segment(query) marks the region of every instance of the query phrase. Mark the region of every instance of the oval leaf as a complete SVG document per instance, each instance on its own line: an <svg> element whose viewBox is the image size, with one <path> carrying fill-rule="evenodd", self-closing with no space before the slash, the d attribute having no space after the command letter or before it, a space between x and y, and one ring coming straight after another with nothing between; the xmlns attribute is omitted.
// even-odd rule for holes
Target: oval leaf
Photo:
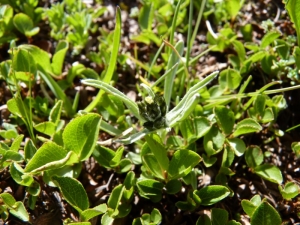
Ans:
<svg viewBox="0 0 300 225"><path fill-rule="evenodd" d="M196 192L196 194L200 197L201 201L201 205L205 205L206 206L214 204L220 201L229 195L230 193L229 189L227 187L219 185L212 185L205 187Z"/></svg>
<svg viewBox="0 0 300 225"><path fill-rule="evenodd" d="M281 220L280 216L276 210L268 203L266 202L262 202L257 208L253 214L251 220L251 224L256 225L254 224L265 225L280 225L282 221Z"/></svg>
<svg viewBox="0 0 300 225"><path fill-rule="evenodd" d="M62 177L54 176L52 179L57 185L61 191L66 201L71 205L78 211L80 212L85 210L89 208L89 202L87 194L84 188L80 182L75 179L68 177Z"/></svg>
<svg viewBox="0 0 300 225"><path fill-rule="evenodd" d="M64 145L66 149L74 152L79 156L79 160L84 160L88 158L92 153L96 144L100 127L100 123L101 119L98 114L90 113L76 118L69 123L66 127L63 133L63 139Z"/></svg>
<svg viewBox="0 0 300 225"><path fill-rule="evenodd" d="M238 123L235 132L233 134L234 137L236 137L243 134L251 133L260 131L262 128L255 120L250 118L246 118Z"/></svg>
<svg viewBox="0 0 300 225"><path fill-rule="evenodd" d="M273 165L267 164L262 164L264 165L260 165L254 168L254 172L263 178L272 182L279 184L281 184L283 180L281 172L279 168Z"/></svg>
<svg viewBox="0 0 300 225"><path fill-rule="evenodd" d="M215 116L216 114L217 121L220 127L226 135L230 134L232 131L234 124L235 120L233 111L224 106L216 106L214 110Z"/></svg>

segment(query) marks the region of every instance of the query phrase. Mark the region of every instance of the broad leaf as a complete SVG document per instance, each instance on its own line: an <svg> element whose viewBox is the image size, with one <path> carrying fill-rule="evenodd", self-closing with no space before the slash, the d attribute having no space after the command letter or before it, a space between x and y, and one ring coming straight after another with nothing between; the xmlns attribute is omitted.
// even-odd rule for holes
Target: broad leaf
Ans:
<svg viewBox="0 0 300 225"><path fill-rule="evenodd" d="M256 168L255 167L260 165L263 161L264 160L264 156L262 150L257 146L249 146L246 151L245 155L245 159L248 166L252 168Z"/></svg>
<svg viewBox="0 0 300 225"><path fill-rule="evenodd" d="M279 214L270 204L266 202L262 202L256 209L253 214L251 218L251 224L268 225L280 225L282 221Z"/></svg>
<svg viewBox="0 0 300 225"><path fill-rule="evenodd" d="M55 169L60 168L65 165L74 163L78 161L78 159L76 155L72 152L67 152L65 149L58 145L53 142L47 142L41 146L35 154L30 161L29 161L24 170L27 173L32 173L39 172L50 169Z"/></svg>
<svg viewBox="0 0 300 225"><path fill-rule="evenodd" d="M224 106L217 106L216 108L215 106L214 112L216 115L217 120L218 124L225 134L227 135L231 133L234 125L235 120L233 111Z"/></svg>
<svg viewBox="0 0 300 225"><path fill-rule="evenodd" d="M55 52L55 54L53 56L51 65L53 73L57 75L61 75L65 56L69 46L67 41L60 41L56 47Z"/></svg>
<svg viewBox="0 0 300 225"><path fill-rule="evenodd" d="M255 120L250 118L247 118L241 121L237 124L235 132L233 134L234 137L241 136L239 135L250 133L257 132L261 130L262 128Z"/></svg>
<svg viewBox="0 0 300 225"><path fill-rule="evenodd" d="M65 149L75 152L79 156L79 160L84 160L88 158L92 153L96 144L100 127L100 123L101 119L98 114L90 113L76 118L69 123L65 128L63 135L63 140Z"/></svg>
<svg viewBox="0 0 300 225"><path fill-rule="evenodd" d="M181 177L185 176L201 161L201 157L195 152L188 150L179 150L174 153L174 154L170 162L170 165L168 171L170 179L177 179Z"/></svg>
<svg viewBox="0 0 300 225"><path fill-rule="evenodd" d="M137 182L136 184L139 191L139 194L143 197L151 200L154 202L158 202L161 200L162 196L162 190L164 185L162 183L155 180L149 179L144 179L142 180Z"/></svg>
<svg viewBox="0 0 300 225"><path fill-rule="evenodd" d="M277 31L271 31L267 33L267 35L266 33L262 39L261 44L261 48L265 48L275 41L281 34Z"/></svg>
<svg viewBox="0 0 300 225"><path fill-rule="evenodd" d="M67 202L71 205L79 212L81 212L89 208L89 202L87 194L84 188L81 183L77 180L73 178L67 177L61 177L55 176L51 179L56 183L64 197Z"/></svg>
<svg viewBox="0 0 300 225"><path fill-rule="evenodd" d="M232 149L238 157L239 156L243 155L246 149L246 146L243 140L239 138L231 138L226 140L228 141L231 151Z"/></svg>
<svg viewBox="0 0 300 225"><path fill-rule="evenodd" d="M87 221L93 218L106 212L107 210L107 205L105 204L101 204L93 208L84 210L81 214L81 216L82 220Z"/></svg>
<svg viewBox="0 0 300 225"><path fill-rule="evenodd" d="M298 194L299 196L300 191L300 187L296 184L292 182L288 182L284 187L283 189L280 185L279 188L280 192L284 199L289 200L297 196Z"/></svg>
<svg viewBox="0 0 300 225"><path fill-rule="evenodd" d="M156 134L150 134L145 137L145 138L149 147L151 150L157 161L158 162L162 172L163 172L167 170L169 166L169 160L167 156L167 151L162 142L160 137Z"/></svg>
<svg viewBox="0 0 300 225"><path fill-rule="evenodd" d="M229 195L230 193L229 189L227 187L219 185L212 185L205 187L196 192L196 194L200 197L201 201L201 205L208 206L208 205L212 205L220 201Z"/></svg>
<svg viewBox="0 0 300 225"><path fill-rule="evenodd" d="M273 165L267 164L263 164L254 168L254 172L263 178L272 182L279 184L281 184L283 180L282 174L279 168Z"/></svg>
<svg viewBox="0 0 300 225"><path fill-rule="evenodd" d="M225 225L227 223L228 219L228 212L226 210L219 208L213 208L211 211L211 216L212 224L215 225L220 225L224 224Z"/></svg>

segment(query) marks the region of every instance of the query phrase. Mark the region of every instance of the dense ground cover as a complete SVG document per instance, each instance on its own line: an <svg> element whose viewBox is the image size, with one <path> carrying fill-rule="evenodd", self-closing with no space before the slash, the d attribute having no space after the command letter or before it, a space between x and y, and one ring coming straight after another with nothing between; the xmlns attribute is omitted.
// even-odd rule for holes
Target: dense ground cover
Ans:
<svg viewBox="0 0 300 225"><path fill-rule="evenodd" d="M300 52L300 3L295 0L287 2L263 0L197 1L188 0L174 1L76 1L0 0L0 100L1 104L0 185L0 211L2 223L9 224L215 224L273 224L296 224L300 222L299 183L300 138L298 125L300 121L299 88Z"/></svg>

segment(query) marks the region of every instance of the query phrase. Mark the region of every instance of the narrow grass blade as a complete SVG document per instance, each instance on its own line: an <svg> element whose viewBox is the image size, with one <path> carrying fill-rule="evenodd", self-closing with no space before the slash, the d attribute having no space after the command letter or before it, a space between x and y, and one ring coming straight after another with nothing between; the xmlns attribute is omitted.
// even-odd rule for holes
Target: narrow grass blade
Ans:
<svg viewBox="0 0 300 225"><path fill-rule="evenodd" d="M167 110L168 111L171 99L173 89L173 85L177 69L177 67L176 66L168 76L166 76L164 86L164 97L166 102ZM169 59L167 67L167 70L170 70L175 64L179 62L180 58L178 57L181 56L183 52L184 47L184 43L181 41L180 41L176 44L175 48L179 54L179 56L173 51Z"/></svg>
<svg viewBox="0 0 300 225"><path fill-rule="evenodd" d="M167 113L166 117L168 122L172 124L174 123L172 121L176 119L177 116L185 110L185 106L190 99L196 94L204 87L216 77L219 72L217 71L206 77L206 78L199 82L189 89L189 90L186 94L174 109Z"/></svg>
<svg viewBox="0 0 300 225"><path fill-rule="evenodd" d="M113 46L111 55L107 70L105 76L102 82L109 83L111 80L116 66L118 53L120 44L121 34L121 11L119 7L117 7L116 14L116 24L114 33ZM96 106L100 100L102 95L104 94L104 90L100 90L97 95L95 99L86 107L84 111L89 112L93 110Z"/></svg>
<svg viewBox="0 0 300 225"><path fill-rule="evenodd" d="M115 88L108 84L102 81L91 79L85 79L81 81L83 84L95 87L107 92L115 96L124 102L124 103L133 115L139 119L140 119L138 107L136 103L124 94Z"/></svg>

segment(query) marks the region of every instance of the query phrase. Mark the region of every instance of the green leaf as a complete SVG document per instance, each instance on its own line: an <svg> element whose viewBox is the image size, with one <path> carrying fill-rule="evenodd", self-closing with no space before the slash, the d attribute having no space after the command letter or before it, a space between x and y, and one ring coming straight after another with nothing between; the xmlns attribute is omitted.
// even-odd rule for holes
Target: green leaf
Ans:
<svg viewBox="0 0 300 225"><path fill-rule="evenodd" d="M226 135L229 135L232 131L234 124L235 120L233 111L224 106L217 106L216 108L215 106L214 112L216 116L217 121L219 126L223 131Z"/></svg>
<svg viewBox="0 0 300 225"><path fill-rule="evenodd" d="M287 0L286 3L286 10L287 10L292 22L294 23L296 30L298 42L298 47L300 44L300 2L296 0Z"/></svg>
<svg viewBox="0 0 300 225"><path fill-rule="evenodd" d="M261 130L262 128L255 120L250 118L247 118L241 121L237 124L235 132L233 134L234 137L241 136L239 135L250 133L257 132Z"/></svg>
<svg viewBox="0 0 300 225"><path fill-rule="evenodd" d="M266 104L266 96L264 95L259 94L256 98L254 104L254 108L257 114L260 114L258 115L263 116Z"/></svg>
<svg viewBox="0 0 300 225"><path fill-rule="evenodd" d="M168 171L170 179L177 179L181 177L186 176L201 160L201 158L197 153L190 150L179 150L174 153L174 154L170 162L169 168Z"/></svg>
<svg viewBox="0 0 300 225"><path fill-rule="evenodd" d="M298 70L300 70L300 50L299 46L295 46L293 52L293 57L294 55L296 65ZM298 42L299 44L299 41Z"/></svg>
<svg viewBox="0 0 300 225"><path fill-rule="evenodd" d="M136 118L140 119L140 117L138 107L136 103L124 94L115 88L108 84L102 81L90 79L85 79L81 81L83 84L91 86L102 89L111 94L115 96L124 103L131 112Z"/></svg>
<svg viewBox="0 0 300 225"><path fill-rule="evenodd" d="M116 8L116 22L113 39L112 50L107 70L103 79L103 82L107 84L110 82L113 76L117 63L119 49L120 45L121 35L121 28L122 24L121 17L121 11L118 5ZM103 88L104 90L100 90L97 95L95 99L91 102L89 106L86 107L85 111L89 112L93 110L96 106L100 100L105 91L109 93L111 93ZM138 113L134 114L139 111L137 110L136 110L133 114L139 118ZM132 109L124 102L127 106L129 109L134 111L136 109ZM125 95L123 94L122 98ZM100 87L98 86L98 88L102 88ZM125 99L128 100L129 98ZM136 108L137 109L137 105Z"/></svg>
<svg viewBox="0 0 300 225"><path fill-rule="evenodd" d="M93 150L93 157L96 159L99 164L107 168L111 168L111 161L115 156L116 155L115 151L112 150L103 146L97 145L95 148L94 152Z"/></svg>
<svg viewBox="0 0 300 225"><path fill-rule="evenodd" d="M197 138L198 139L202 137L208 133L211 127L210 121L204 117L197 117L195 118L194 119L195 134Z"/></svg>
<svg viewBox="0 0 300 225"><path fill-rule="evenodd" d="M179 180L175 179L174 180L170 180L166 185L165 187L168 194L174 194L178 193L181 189L182 188L182 184Z"/></svg>
<svg viewBox="0 0 300 225"><path fill-rule="evenodd" d="M196 94L217 76L218 72L218 71L215 72L209 75L202 80L191 87L179 103L170 111L166 114L166 119L170 127L171 126L175 125L181 118L182 120L182 116L186 110L188 110L187 106L189 105L188 103L189 101L194 102L192 101L198 100L194 98Z"/></svg>
<svg viewBox="0 0 300 225"><path fill-rule="evenodd" d="M15 182L19 184L19 185L26 186L31 186L34 181L33 177L30 175L24 174L24 170L23 169L20 165L16 163L12 163L10 167L10 173Z"/></svg>
<svg viewBox="0 0 300 225"><path fill-rule="evenodd" d="M283 180L281 172L281 170L277 167L273 165L267 164L263 164L254 168L254 172L263 178L270 181L274 183L281 184Z"/></svg>
<svg viewBox="0 0 300 225"><path fill-rule="evenodd" d="M246 145L245 145L244 141L238 138L229 138L231 139L227 139L228 143L229 143L230 149L234 151L235 155L239 156L243 155L246 149Z"/></svg>
<svg viewBox="0 0 300 225"><path fill-rule="evenodd" d="M145 138L149 147L151 150L156 159L159 164L160 168L162 172L167 171L169 167L169 160L167 156L167 151L162 142L160 137L156 134L148 134Z"/></svg>
<svg viewBox="0 0 300 225"><path fill-rule="evenodd" d="M164 84L164 97L166 102L167 110L168 111L173 91L173 87L174 81L178 66L178 63L177 65L172 71L169 75L166 76ZM167 68L166 70L170 70L175 64L179 62L180 59L179 59L177 54L173 51L170 56L168 61ZM183 53L184 46L184 42L183 41L179 41L175 46L175 48L179 54L181 56Z"/></svg>
<svg viewBox="0 0 300 225"><path fill-rule="evenodd" d="M34 58L30 52L24 49L18 49L15 51L13 51L14 56L13 59L13 63L12 65L15 71L20 72L25 72L24 76L23 76L22 80L26 81L30 81L34 79L34 75L36 74L37 70L36 63L34 59ZM27 79L26 77L27 75Z"/></svg>
<svg viewBox="0 0 300 225"><path fill-rule="evenodd" d="M43 68L43 70L47 72L51 72L51 68L50 59L48 52L45 51L34 45L25 44L23 45L19 45L18 48L19 50L23 50L26 52L30 53L34 60L33 62L34 62L38 65Z"/></svg>
<svg viewBox="0 0 300 225"><path fill-rule="evenodd" d="M101 204L93 208L84 210L80 215L81 215L81 219L84 221L87 221L93 218L106 212L107 210L107 205L105 204Z"/></svg>
<svg viewBox="0 0 300 225"><path fill-rule="evenodd" d="M271 31L267 33L266 33L262 39L261 43L261 47L262 49L265 48L275 41L278 37L280 37L281 34L277 31Z"/></svg>
<svg viewBox="0 0 300 225"><path fill-rule="evenodd" d="M13 208L16 203L16 200L15 199L11 194L7 193L2 193L1 192L0 197L5 205L6 205L10 208Z"/></svg>
<svg viewBox="0 0 300 225"><path fill-rule="evenodd" d="M25 158L26 160L30 160L36 152L37 150L32 140L31 139L27 141L25 145L24 152L25 150Z"/></svg>
<svg viewBox="0 0 300 225"><path fill-rule="evenodd" d="M228 220L228 212L226 210L219 208L213 208L211 211L211 216L212 224L215 225L226 225L226 224Z"/></svg>
<svg viewBox="0 0 300 225"><path fill-rule="evenodd" d="M120 146L116 151L114 156L109 163L111 167L115 167L119 165L123 154L124 148L123 146Z"/></svg>
<svg viewBox="0 0 300 225"><path fill-rule="evenodd" d="M61 75L65 56L67 51L69 47L69 45L67 41L60 41L57 45L55 50L55 54L53 56L51 65L53 73L57 75Z"/></svg>
<svg viewBox="0 0 300 225"><path fill-rule="evenodd" d="M23 13L19 13L14 16L13 21L15 26L20 32L24 34L28 37L29 37L33 36L39 32L39 28L38 27L34 27L33 22L30 17Z"/></svg>
<svg viewBox="0 0 300 225"><path fill-rule="evenodd" d="M298 185L293 182L289 182L285 184L284 188L283 189L280 185L279 188L280 192L284 199L289 200L290 200L300 194L300 189Z"/></svg>
<svg viewBox="0 0 300 225"><path fill-rule="evenodd" d="M158 209L154 208L151 213L150 218L151 222L155 224L160 224L162 219L161 213L160 213Z"/></svg>
<svg viewBox="0 0 300 225"><path fill-rule="evenodd" d="M223 146L223 145L225 141L225 137L224 135L217 127L213 126L210 130L204 137L204 148L208 156L214 155L215 154L224 147Z"/></svg>
<svg viewBox="0 0 300 225"><path fill-rule="evenodd" d="M274 114L272 108L266 108L264 112L263 117L261 119L261 123L268 123L274 120L275 119Z"/></svg>
<svg viewBox="0 0 300 225"><path fill-rule="evenodd" d="M143 161L145 166L152 172L154 176L161 179L165 179L165 173L160 166L159 162L158 161L155 156L151 153L150 154L146 154L142 156Z"/></svg>
<svg viewBox="0 0 300 225"><path fill-rule="evenodd" d="M46 142L46 143L42 145L26 166L24 170L27 173L31 173L40 172L45 170L54 169L60 168L65 165L74 163L78 161L78 159L76 155L72 152L67 152L65 149L58 145L53 142Z"/></svg>
<svg viewBox="0 0 300 225"><path fill-rule="evenodd" d="M87 194L84 188L80 182L73 178L67 177L63 177L53 176L52 180L56 183L64 197L67 202L71 205L79 212L81 212L89 208L89 202Z"/></svg>
<svg viewBox="0 0 300 225"><path fill-rule="evenodd" d="M241 1L239 0L226 0L224 1L225 3L225 8L227 12L228 12L232 19L234 19L237 15L242 6Z"/></svg>
<svg viewBox="0 0 300 225"><path fill-rule="evenodd" d="M252 216L254 212L257 207L255 204L248 200L245 200L245 199L241 201L241 204L244 211L245 211L248 216L252 217Z"/></svg>
<svg viewBox="0 0 300 225"><path fill-rule="evenodd" d="M204 214L205 215L201 215L198 219L196 223L196 225L212 225L211 221L208 215Z"/></svg>
<svg viewBox="0 0 300 225"><path fill-rule="evenodd" d="M158 202L161 200L162 196L162 190L164 185L162 183L152 179L144 179L142 180L137 182L136 184L140 195L145 198L152 200L154 202Z"/></svg>
<svg viewBox="0 0 300 225"><path fill-rule="evenodd" d="M118 215L118 211L117 209L120 204L121 199L123 195L124 189L125 191L125 186L121 184L120 184L114 188L109 198L107 203L108 207L114 210L114 215Z"/></svg>
<svg viewBox="0 0 300 225"><path fill-rule="evenodd" d="M38 131L49 136L53 136L56 130L56 124L52 123L54 122L47 121L45 122L43 122L35 125L34 128Z"/></svg>
<svg viewBox="0 0 300 225"><path fill-rule="evenodd" d="M230 220L226 225L243 225L241 223L234 220Z"/></svg>
<svg viewBox="0 0 300 225"><path fill-rule="evenodd" d="M270 225L280 225L282 221L279 214L270 204L266 202L262 202L256 209L253 214L251 218L251 224Z"/></svg>
<svg viewBox="0 0 300 225"><path fill-rule="evenodd" d="M196 190L196 195L198 195L200 197L201 201L201 205L208 206L208 205L212 205L218 202L227 197L230 193L229 189L227 187L219 185L212 185L205 187L197 191Z"/></svg>
<svg viewBox="0 0 300 225"><path fill-rule="evenodd" d="M293 142L291 145L292 149L296 156L296 157L300 158L300 142Z"/></svg>
<svg viewBox="0 0 300 225"><path fill-rule="evenodd" d="M234 90L239 87L240 83L242 79L241 75L240 75L239 71L232 69L224 69L220 74L219 79L219 83L222 89L226 90L227 89Z"/></svg>
<svg viewBox="0 0 300 225"><path fill-rule="evenodd" d="M255 167L260 165L263 161L264 160L264 156L262 150L258 147L260 146L249 146L246 151L245 155L245 159L248 166L252 168L256 168Z"/></svg>
<svg viewBox="0 0 300 225"><path fill-rule="evenodd" d="M11 209L9 210L11 214L23 221L26 222L30 221L29 220L29 215L23 203L18 201L18 202L15 203L13 209Z"/></svg>
<svg viewBox="0 0 300 225"><path fill-rule="evenodd" d="M96 144L98 137L100 126L101 117L97 114L91 113L90 114L86 114L76 118L71 121L65 128L63 132L63 140L65 149L75 152L79 156L79 160L83 161L89 157L92 153Z"/></svg>
<svg viewBox="0 0 300 225"><path fill-rule="evenodd" d="M63 102L60 100L56 102L56 103L51 110L49 116L49 121L54 123L54 124L58 125L58 122L59 124L62 108Z"/></svg>
<svg viewBox="0 0 300 225"><path fill-rule="evenodd" d="M10 147L10 150L13 151L18 152L20 148L22 141L24 137L24 135L18 135L14 140Z"/></svg>
<svg viewBox="0 0 300 225"><path fill-rule="evenodd" d="M140 26L142 30L150 30L152 25L154 13L153 3L149 4L151 3L146 2L141 9L139 14L138 21Z"/></svg>

